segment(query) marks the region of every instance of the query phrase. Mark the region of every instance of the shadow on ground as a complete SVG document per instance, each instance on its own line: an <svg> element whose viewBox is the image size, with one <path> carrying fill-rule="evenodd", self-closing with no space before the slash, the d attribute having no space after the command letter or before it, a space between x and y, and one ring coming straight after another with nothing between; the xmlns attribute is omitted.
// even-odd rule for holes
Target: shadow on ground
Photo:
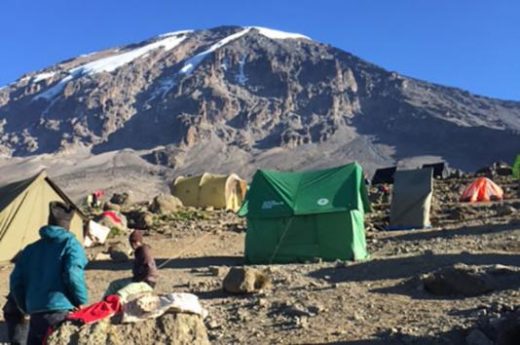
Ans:
<svg viewBox="0 0 520 345"><path fill-rule="evenodd" d="M463 226L458 228L437 230L419 231L410 231L404 234L399 234L385 239L389 241L421 241L441 238L447 240L457 237L466 236L471 236L495 233L517 229L520 223L509 223L511 224L491 225Z"/></svg>
<svg viewBox="0 0 520 345"><path fill-rule="evenodd" d="M423 273L427 273L442 267L460 263L471 265L494 265L498 264L516 266L520 266L520 254L479 254L462 253L458 254L425 254L412 256L384 258L363 262L355 263L349 266L333 267L324 268L308 273L311 277L325 280L331 283L336 283L354 281L372 281L388 279L394 279L411 278Z"/></svg>
<svg viewBox="0 0 520 345"><path fill-rule="evenodd" d="M8 336L7 325L4 321L0 321L0 344L5 343L7 344L8 342Z"/></svg>
<svg viewBox="0 0 520 345"><path fill-rule="evenodd" d="M243 264L243 256L208 256L206 257L178 258L173 260L162 258L156 259L156 265L162 269L182 269L203 268L211 266L235 266ZM132 262L131 260L124 262L116 262L108 260L102 260L100 261L91 261L87 267L87 270L109 270L113 271L130 270L132 267Z"/></svg>
<svg viewBox="0 0 520 345"><path fill-rule="evenodd" d="M429 336L418 336L399 333L382 332L375 335L375 338L369 339L345 341L339 341L316 343L305 343L311 345L401 345L405 344L410 345L446 345L465 344L465 330L453 330L441 334Z"/></svg>

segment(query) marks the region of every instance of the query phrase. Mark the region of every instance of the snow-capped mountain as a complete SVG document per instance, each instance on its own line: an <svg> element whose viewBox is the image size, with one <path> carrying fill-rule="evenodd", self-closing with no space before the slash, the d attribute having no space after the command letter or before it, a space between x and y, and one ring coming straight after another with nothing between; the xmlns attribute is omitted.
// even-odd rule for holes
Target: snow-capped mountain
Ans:
<svg viewBox="0 0 520 345"><path fill-rule="evenodd" d="M520 103L477 96L461 90L427 83L384 70L353 55L300 34L288 33L266 28L226 26L207 30L190 30L168 33L140 43L79 56L34 73L28 73L16 81L0 89L0 152L6 156L22 156L62 152L73 154L77 148L89 149L93 154L122 149L149 150L143 157L152 162L169 166L179 171L211 170L216 171L237 170L247 174L258 166L284 169L325 166L356 159L372 167L389 164L396 160L419 155L440 156L457 168L475 168L498 159L509 160L520 150Z"/></svg>

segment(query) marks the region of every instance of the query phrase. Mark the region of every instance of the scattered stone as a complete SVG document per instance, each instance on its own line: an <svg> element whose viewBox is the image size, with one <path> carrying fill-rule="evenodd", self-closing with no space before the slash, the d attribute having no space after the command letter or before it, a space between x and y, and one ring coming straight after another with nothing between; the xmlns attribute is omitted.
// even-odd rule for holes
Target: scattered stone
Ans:
<svg viewBox="0 0 520 345"><path fill-rule="evenodd" d="M508 216L516 213L517 211L514 206L503 204L499 204L496 209L497 215L498 216L502 217L504 216Z"/></svg>
<svg viewBox="0 0 520 345"><path fill-rule="evenodd" d="M116 204L112 203L109 201L108 201L104 203L103 208L104 211L118 211L118 213L121 209L121 205Z"/></svg>
<svg viewBox="0 0 520 345"><path fill-rule="evenodd" d="M259 298L256 303L256 305L262 308L267 307L269 304L268 300L264 298Z"/></svg>
<svg viewBox="0 0 520 345"><path fill-rule="evenodd" d="M303 317L298 317L295 319L296 323L295 321L296 326L300 328L305 329L309 327L309 322L307 317L301 316Z"/></svg>
<svg viewBox="0 0 520 345"><path fill-rule="evenodd" d="M210 266L208 269L210 274L217 277L222 276L228 271L228 267L218 266Z"/></svg>
<svg viewBox="0 0 520 345"><path fill-rule="evenodd" d="M130 247L122 242L116 242L109 245L108 252L111 259L116 262L124 262L130 260L130 255L131 251Z"/></svg>
<svg viewBox="0 0 520 345"><path fill-rule="evenodd" d="M110 260L112 259L110 254L109 253L105 253L101 252L95 255L93 259L95 261L105 261Z"/></svg>
<svg viewBox="0 0 520 345"><path fill-rule="evenodd" d="M160 194L154 198L149 208L150 211L154 213L165 214L172 213L177 211L184 206L183 205L182 201L176 197L172 195Z"/></svg>
<svg viewBox="0 0 520 345"><path fill-rule="evenodd" d="M111 198L110 201L111 203L123 206L127 206L133 203L132 197L132 193L130 192L124 192L122 193L114 193Z"/></svg>
<svg viewBox="0 0 520 345"><path fill-rule="evenodd" d="M225 291L238 294L247 293L255 293L271 287L271 279L265 273L253 268L247 267L234 267L230 269L223 282L223 287Z"/></svg>
<svg viewBox="0 0 520 345"><path fill-rule="evenodd" d="M207 327L209 330L213 330L221 328L221 327L216 320L211 319L206 322Z"/></svg>

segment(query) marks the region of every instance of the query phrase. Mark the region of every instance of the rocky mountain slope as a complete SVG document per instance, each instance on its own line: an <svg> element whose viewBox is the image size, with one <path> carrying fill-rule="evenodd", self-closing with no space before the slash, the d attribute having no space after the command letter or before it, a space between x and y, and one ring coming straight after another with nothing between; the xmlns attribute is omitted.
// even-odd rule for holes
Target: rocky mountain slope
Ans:
<svg viewBox="0 0 520 345"><path fill-rule="evenodd" d="M180 173L210 170L223 172L232 169L249 176L257 167L293 169L327 166L353 160L361 161L369 169L414 156L441 157L457 168L473 169L498 159L509 160L520 151L520 102L498 100L474 95L461 90L428 83L387 71L346 52L303 36L264 28L227 26L208 30L172 32L140 43L79 56L37 72L26 74L16 81L0 89L0 151L6 158L59 153L65 156L87 151L96 154L125 149L136 149L136 154L149 162L169 167Z"/></svg>

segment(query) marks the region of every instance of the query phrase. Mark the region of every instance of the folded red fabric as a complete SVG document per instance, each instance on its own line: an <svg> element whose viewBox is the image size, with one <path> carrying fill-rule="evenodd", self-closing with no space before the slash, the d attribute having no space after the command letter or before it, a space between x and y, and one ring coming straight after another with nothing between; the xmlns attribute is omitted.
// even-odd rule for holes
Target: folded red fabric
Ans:
<svg viewBox="0 0 520 345"><path fill-rule="evenodd" d="M88 324L93 323L112 316L121 311L121 307L120 298L118 295L108 295L103 301L95 303L91 305L78 310L71 313L67 316L67 320L73 320L82 322L84 324Z"/></svg>
<svg viewBox="0 0 520 345"><path fill-rule="evenodd" d="M122 222L121 218L118 215L115 211L104 211L102 215L104 217L108 217L112 219L112 221L117 222L115 223L121 224Z"/></svg>

